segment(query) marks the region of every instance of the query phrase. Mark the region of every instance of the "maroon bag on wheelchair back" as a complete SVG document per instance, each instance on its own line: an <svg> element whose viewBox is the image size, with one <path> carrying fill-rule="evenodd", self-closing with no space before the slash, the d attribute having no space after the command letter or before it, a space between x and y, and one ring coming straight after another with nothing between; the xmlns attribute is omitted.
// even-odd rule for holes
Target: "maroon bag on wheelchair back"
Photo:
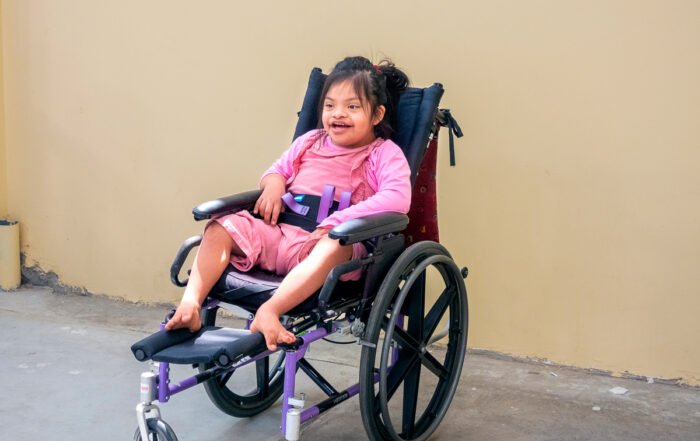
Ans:
<svg viewBox="0 0 700 441"><path fill-rule="evenodd" d="M408 216L410 220L408 227L403 231L406 238L406 246L425 240L439 242L439 238L436 193L436 171L437 149L437 137L434 137L429 143L427 150L419 168L412 193L411 207Z"/></svg>

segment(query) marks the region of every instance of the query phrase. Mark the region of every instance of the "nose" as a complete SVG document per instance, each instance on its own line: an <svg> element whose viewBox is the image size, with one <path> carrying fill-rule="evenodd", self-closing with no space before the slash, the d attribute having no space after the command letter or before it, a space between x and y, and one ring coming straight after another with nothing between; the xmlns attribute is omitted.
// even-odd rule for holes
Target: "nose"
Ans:
<svg viewBox="0 0 700 441"><path fill-rule="evenodd" d="M333 108L333 113L331 114L335 117L343 117L347 114L345 114L345 110L343 106L337 106Z"/></svg>

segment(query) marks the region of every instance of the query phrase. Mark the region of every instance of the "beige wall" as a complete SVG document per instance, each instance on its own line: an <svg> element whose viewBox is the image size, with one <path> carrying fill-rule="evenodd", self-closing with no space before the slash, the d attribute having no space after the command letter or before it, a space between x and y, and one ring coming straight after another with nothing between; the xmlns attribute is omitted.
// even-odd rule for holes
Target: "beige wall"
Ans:
<svg viewBox="0 0 700 441"><path fill-rule="evenodd" d="M4 88L4 78L3 73L4 69L3 44L3 35L2 16L3 8L2 1L0 1L0 219L8 217L7 197L8 193L7 186L7 170L6 157L5 134L5 121Z"/></svg>
<svg viewBox="0 0 700 441"><path fill-rule="evenodd" d="M57 273L63 283L130 300L175 301L181 293L169 285L168 268L182 239L201 230L188 213L203 200L256 187L258 175L289 143L310 67L329 69L340 57L359 53L376 59L389 54L420 86L442 81L447 91L443 102L460 120L466 136L457 142L457 168L447 167L446 136L441 139L439 197L442 239L460 265L470 266L471 346L578 366L670 378L700 385L699 321L700 201L698 166L700 159L700 3L695 1L443 2L437 8L422 2L353 2L352 8L332 2L279 2L274 5L236 2L118 1L4 1L3 26L9 211L22 222L22 246L29 264Z"/></svg>

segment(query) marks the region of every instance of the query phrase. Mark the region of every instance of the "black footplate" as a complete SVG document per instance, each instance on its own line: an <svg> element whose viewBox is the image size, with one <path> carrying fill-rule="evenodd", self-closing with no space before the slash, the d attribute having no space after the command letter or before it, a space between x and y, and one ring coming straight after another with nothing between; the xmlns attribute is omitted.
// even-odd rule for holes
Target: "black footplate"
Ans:
<svg viewBox="0 0 700 441"><path fill-rule="evenodd" d="M262 334L240 329L213 327L205 327L194 333L186 329L180 329L172 331L162 330L132 345L131 349L137 360L144 361L149 360L179 364L209 363L214 362L222 366L226 366L236 362L247 356L257 355L266 349L265 341Z"/></svg>

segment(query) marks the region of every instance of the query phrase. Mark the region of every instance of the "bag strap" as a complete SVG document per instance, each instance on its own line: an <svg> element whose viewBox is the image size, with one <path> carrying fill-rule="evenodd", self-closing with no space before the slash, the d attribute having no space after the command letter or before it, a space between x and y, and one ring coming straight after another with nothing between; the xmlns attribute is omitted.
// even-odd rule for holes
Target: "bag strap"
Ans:
<svg viewBox="0 0 700 441"><path fill-rule="evenodd" d="M448 127L449 137L449 144L450 162L450 166L456 166L454 144L454 136L460 138L464 135L459 125L452 115L449 109L440 109L437 117L439 124Z"/></svg>

